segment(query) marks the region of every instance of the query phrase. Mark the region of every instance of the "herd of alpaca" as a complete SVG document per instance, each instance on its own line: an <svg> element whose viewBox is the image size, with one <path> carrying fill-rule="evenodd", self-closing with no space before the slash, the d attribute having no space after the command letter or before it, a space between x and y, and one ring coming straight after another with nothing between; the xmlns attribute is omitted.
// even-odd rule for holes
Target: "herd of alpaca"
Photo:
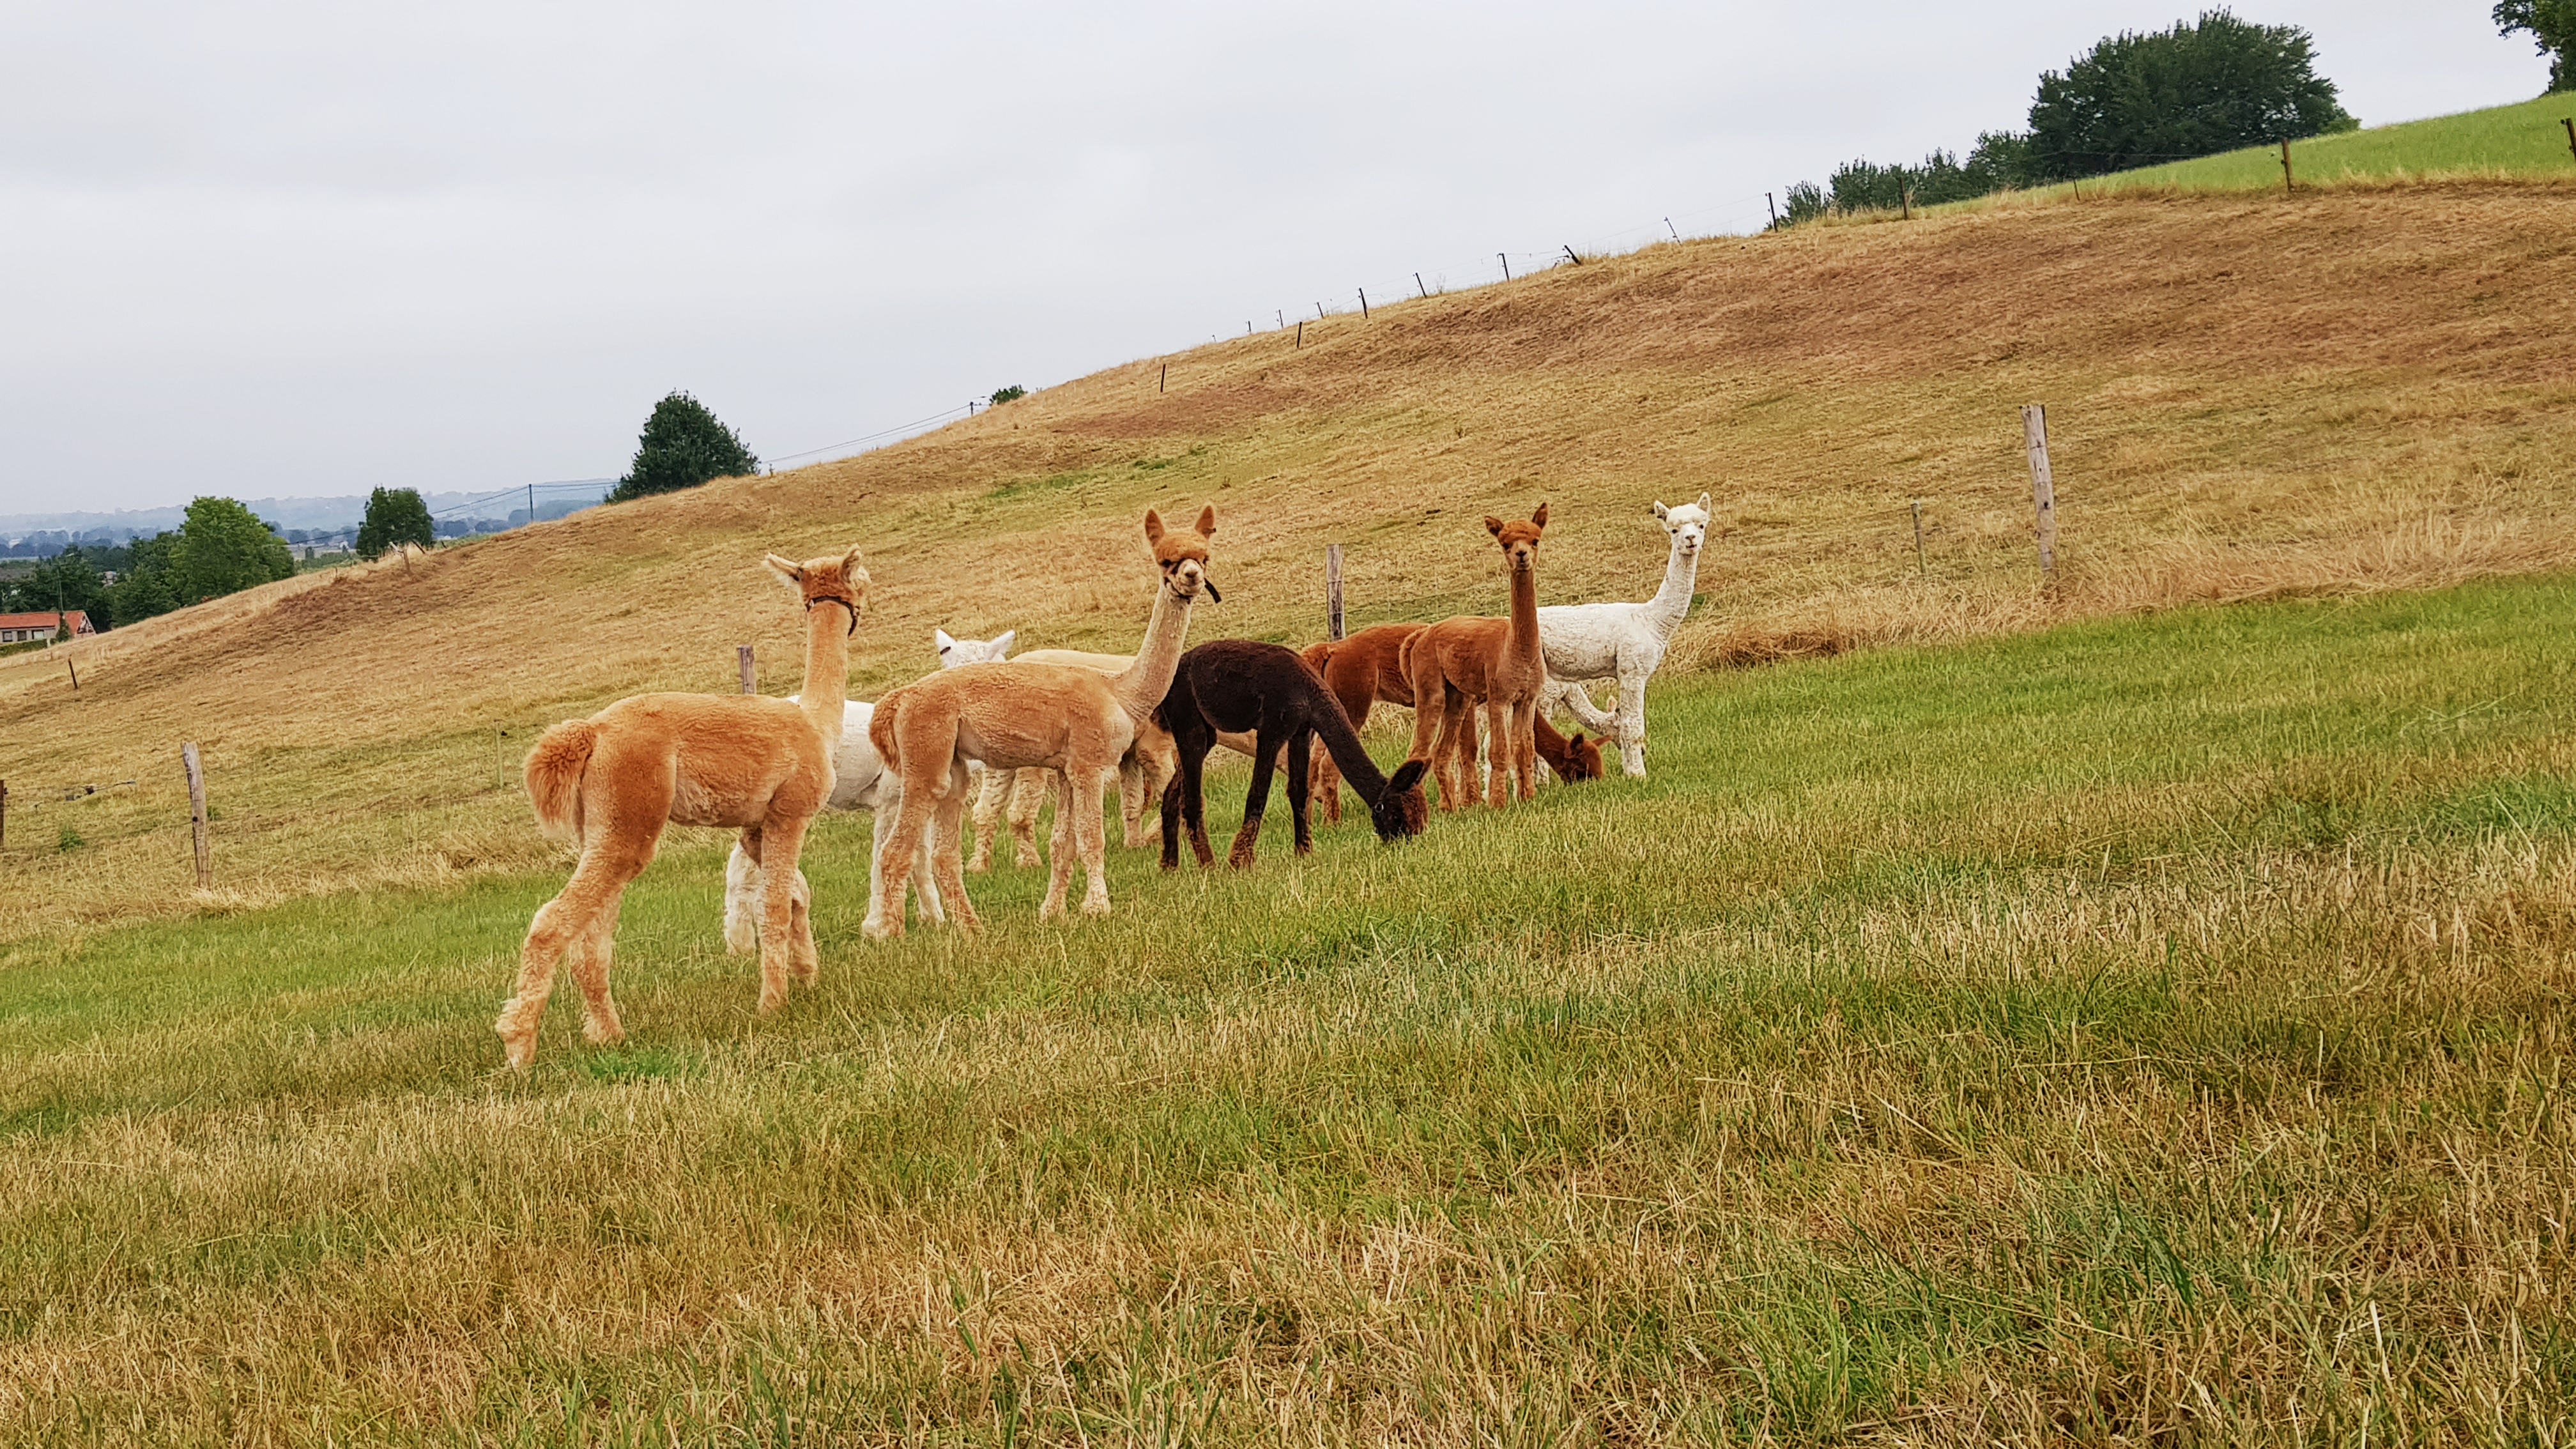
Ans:
<svg viewBox="0 0 2576 1449"><path fill-rule="evenodd" d="M1310 803L1338 822L1343 785L1358 793L1382 842L1418 836L1428 821L1425 777L1437 782L1442 810L1536 795L1540 763L1567 784L1601 777L1604 755L1585 735L1562 736L1546 717L1560 703L1594 733L1609 732L1631 777L1644 775L1644 691L1688 605L1710 514L1706 493L1693 505L1653 507L1671 542L1664 586L1647 603L1539 607L1536 567L1548 506L1519 521L1485 520L1503 558L1508 614L1378 626L1304 651L1239 639L1184 648L1193 604L1222 599L1208 573L1213 507L1182 531L1148 510L1143 529L1160 577L1144 639L1132 657L1045 650L1010 656L1016 631L982 642L935 634L939 669L870 703L846 701L849 655L870 583L858 549L798 564L771 554L763 562L798 595L807 616L803 688L790 697L641 694L546 731L526 758L525 779L541 829L579 850L571 881L537 912L523 945L517 988L495 1023L512 1067L528 1068L557 965L567 963L583 995L585 1039L603 1045L624 1036L608 985L611 950L623 892L651 860L667 824L718 826L739 832L726 874L723 938L733 952L759 954L763 1016L817 973L809 884L797 864L806 832L825 809L873 815L868 937L900 936L912 896L925 923L981 929L966 887L966 811L974 806L974 870L988 867L997 817L1005 815L1029 865L1035 817L1050 792L1058 799L1041 920L1062 918L1077 855L1087 878L1082 913L1109 913L1102 804L1117 779L1129 847L1159 842L1163 868L1175 869L1184 835L1202 868L1215 864L1203 823L1203 764L1218 743L1252 757L1252 784L1228 864L1250 867L1276 772L1285 767L1297 855L1311 851ZM1358 732L1378 702L1415 709L1412 748L1390 775L1368 755ZM1615 681L1614 709L1601 711L1585 687Z"/></svg>

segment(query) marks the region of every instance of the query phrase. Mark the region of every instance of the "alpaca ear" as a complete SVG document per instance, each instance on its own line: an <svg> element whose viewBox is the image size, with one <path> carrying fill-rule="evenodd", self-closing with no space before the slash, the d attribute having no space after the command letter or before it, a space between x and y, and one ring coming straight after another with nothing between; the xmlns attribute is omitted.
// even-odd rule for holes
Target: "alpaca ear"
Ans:
<svg viewBox="0 0 2576 1449"><path fill-rule="evenodd" d="M1204 507L1195 525L1195 531L1204 538L1211 538L1215 529L1215 514L1212 504Z"/></svg>
<svg viewBox="0 0 2576 1449"><path fill-rule="evenodd" d="M1144 533L1150 545L1158 545L1165 532L1165 528L1157 510L1149 509L1144 518Z"/></svg>
<svg viewBox="0 0 2576 1449"><path fill-rule="evenodd" d="M1005 632L990 642L991 659L998 661L1006 656L1016 637L1016 629Z"/></svg>
<svg viewBox="0 0 2576 1449"><path fill-rule="evenodd" d="M1703 513L1708 513L1711 508L1711 495L1704 491L1698 498L1697 505Z"/></svg>
<svg viewBox="0 0 2576 1449"><path fill-rule="evenodd" d="M1487 516L1484 521L1490 533L1498 538L1505 525L1501 519L1491 516Z"/></svg>
<svg viewBox="0 0 2576 1449"><path fill-rule="evenodd" d="M772 553L764 556L764 564L791 588L800 587L805 577L801 565Z"/></svg>
<svg viewBox="0 0 2576 1449"><path fill-rule="evenodd" d="M1542 529L1547 525L1549 509L1546 503L1542 502L1533 513L1530 521Z"/></svg>
<svg viewBox="0 0 2576 1449"><path fill-rule="evenodd" d="M935 650L938 654L944 656L953 650L958 642L943 629L934 629Z"/></svg>
<svg viewBox="0 0 2576 1449"><path fill-rule="evenodd" d="M1412 790L1417 787L1427 767L1427 761L1417 760L1406 760L1390 778L1388 788L1390 793L1401 794Z"/></svg>
<svg viewBox="0 0 2576 1449"><path fill-rule="evenodd" d="M856 576L864 576L862 565L862 550L853 544L845 553L841 561L841 566L846 573Z"/></svg>
<svg viewBox="0 0 2576 1449"><path fill-rule="evenodd" d="M1660 521L1668 519L1668 509L1664 503L1659 500L1653 503L1652 508L1654 516Z"/></svg>

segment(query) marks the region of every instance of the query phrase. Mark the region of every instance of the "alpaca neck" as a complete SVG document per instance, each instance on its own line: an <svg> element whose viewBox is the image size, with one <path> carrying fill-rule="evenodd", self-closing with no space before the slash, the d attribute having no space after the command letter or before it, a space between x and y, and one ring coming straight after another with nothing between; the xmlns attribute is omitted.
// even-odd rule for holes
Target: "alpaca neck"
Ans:
<svg viewBox="0 0 2576 1449"><path fill-rule="evenodd" d="M1535 583L1535 561L1530 568L1510 570L1510 597L1509 626L1505 640L1505 653L1535 666L1541 655Z"/></svg>
<svg viewBox="0 0 2576 1449"><path fill-rule="evenodd" d="M1191 601L1177 598L1168 587L1158 586L1153 610L1145 638L1132 665L1110 680L1110 691L1131 718L1141 722L1151 716L1171 687L1185 643Z"/></svg>
<svg viewBox="0 0 2576 1449"><path fill-rule="evenodd" d="M1669 635L1685 618L1694 597L1695 575L1699 555L1695 552L1687 554L1676 545L1671 551L1665 576L1661 586L1644 611L1660 633Z"/></svg>
<svg viewBox="0 0 2576 1449"><path fill-rule="evenodd" d="M1311 712L1315 719L1317 737L1322 740L1345 780L1374 808L1387 789L1388 779L1375 763L1349 722L1349 717L1328 694L1319 692Z"/></svg>
<svg viewBox="0 0 2576 1449"><path fill-rule="evenodd" d="M800 707L828 743L841 740L848 673L848 640L851 633L849 611L837 603L820 603L806 610L805 676L799 698Z"/></svg>

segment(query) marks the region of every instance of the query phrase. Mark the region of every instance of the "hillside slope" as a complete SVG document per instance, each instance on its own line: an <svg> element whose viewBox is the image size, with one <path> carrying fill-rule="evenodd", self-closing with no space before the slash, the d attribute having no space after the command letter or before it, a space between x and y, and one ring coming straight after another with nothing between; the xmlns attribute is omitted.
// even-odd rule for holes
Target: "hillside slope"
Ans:
<svg viewBox="0 0 2576 1449"><path fill-rule="evenodd" d="M1644 597L1664 558L1647 503L1713 492L1719 527L1680 654L1684 667L1882 638L1927 637L2260 592L2410 586L2576 560L2576 186L2462 184L2380 192L2123 200L1674 245L1319 324L1114 367L902 445L853 459L617 507L399 564L296 580L42 656L0 661L0 772L16 793L0 880L8 937L126 916L544 861L515 782L528 731L639 688L729 689L738 641L758 645L769 691L791 690L796 618L757 556L862 544L876 585L854 659L860 698L930 667L933 626L972 636L1018 626L1024 645L1132 646L1151 580L1136 521L1146 505L1219 507L1213 571L1227 598L1194 623L1194 636L1317 637L1323 545L1345 543L1353 624L1502 606L1483 515L1553 502L1542 600ZM2066 577L2052 594L2036 588L2017 404L2050 404ZM188 737L205 746L216 807L217 896L194 896L176 749ZM1909 503L1924 502L1928 577L1918 578Z"/></svg>

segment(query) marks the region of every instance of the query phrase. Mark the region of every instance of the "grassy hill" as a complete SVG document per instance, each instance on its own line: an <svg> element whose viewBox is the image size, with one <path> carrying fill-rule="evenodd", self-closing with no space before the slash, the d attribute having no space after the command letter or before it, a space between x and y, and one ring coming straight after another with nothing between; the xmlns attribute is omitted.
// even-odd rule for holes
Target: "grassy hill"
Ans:
<svg viewBox="0 0 2576 1449"><path fill-rule="evenodd" d="M976 882L992 935L861 941L865 823L827 822L810 853L824 976L772 1021L753 1020L754 973L717 943L720 841L686 838L629 896L617 958L628 1045L584 1048L565 985L529 1078L503 1072L489 1026L530 912L561 880L531 873L56 937L0 956L0 1434L13 1444L2189 1443L2474 1445L2564 1442L2576 1418L2576 1269L2566 1228L2576 1130L2561 1067L2576 1024L2575 583L2565 574L2419 594L2186 609L1966 644L1904 647L1661 686L1656 777L1561 790L1390 850L1349 824L1292 864L1278 819L1256 871L1167 877L1120 853L1109 920L1039 927L1033 870Z"/></svg>
<svg viewBox="0 0 2576 1449"><path fill-rule="evenodd" d="M2292 147L2292 169L2298 185L2328 187L2416 183L2427 180L2567 179L2576 176L2576 157L2561 118L2576 117L2576 96L2553 94L2516 104L2296 141ZM2255 147L2191 160L2136 169L2084 181L2079 189L2086 194L2149 191L2258 191L2283 189L2279 147ZM2030 195L2071 198L2079 188L2071 184L2040 189Z"/></svg>
<svg viewBox="0 0 2576 1449"><path fill-rule="evenodd" d="M1324 545L1346 543L1354 622L1500 609L1503 591L1479 518L1553 500L1542 600L1644 598L1664 556L1647 504L1713 492L1719 524L1677 670L1874 641L1948 638L2217 598L2434 585L2576 558L2576 184L2457 184L2368 193L2147 198L1673 245L1324 323L1117 366L877 454L613 508L402 563L300 578L47 654L0 661L0 771L15 793L0 889L11 903L0 936L22 938L174 911L235 909L326 890L539 867L557 859L530 829L514 766L531 730L639 688L729 689L737 642L757 645L770 691L793 689L795 614L756 558L862 543L877 583L856 656L860 697L929 668L932 627L978 636L1016 625L1026 646L1132 647L1152 585L1136 523L1144 506L1219 507L1214 571L1228 599L1194 624L1197 636L1317 637ZM2043 593L2033 563L2018 404L2050 405L2066 577ZM177 746L204 744L215 810L216 893L194 893ZM1928 570L1919 578L1909 504L1922 501Z"/></svg>

